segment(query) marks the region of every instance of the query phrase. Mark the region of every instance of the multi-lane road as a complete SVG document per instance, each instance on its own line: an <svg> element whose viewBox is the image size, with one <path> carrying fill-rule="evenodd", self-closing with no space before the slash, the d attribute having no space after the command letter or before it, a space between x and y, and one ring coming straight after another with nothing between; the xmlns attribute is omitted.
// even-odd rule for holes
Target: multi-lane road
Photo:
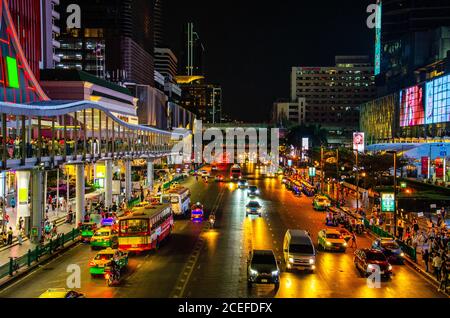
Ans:
<svg viewBox="0 0 450 318"><path fill-rule="evenodd" d="M310 198L295 196L284 188L279 179L264 179L250 166L246 176L250 183L258 186L261 191L260 202L264 208L263 217L245 218L245 206L249 200L245 190L240 190L228 183L197 182L192 177L185 184L192 189L192 202L199 201L217 214L216 228L210 231L206 225L194 224L187 220L177 220L172 237L156 252L130 257L129 268L120 287L107 287L103 279L91 279L88 264L95 254L88 246L79 245L18 281L0 292L0 297L15 298L37 297L48 288L65 287L68 274L67 269L70 264L77 264L82 268L80 291L88 297L156 298L175 297L201 298L270 297L293 298L335 298L346 297L395 298L399 297L418 298L447 297L437 291L433 285L408 266L394 266L394 275L391 280L382 282L380 289L369 288L365 279L358 274L353 263L353 249L348 249L346 253L319 252L317 259L317 270L312 274L282 271L280 289L276 292L272 286L255 286L251 289L247 289L246 276L247 257L251 249L273 249L278 259L282 259L282 240L287 229L304 229L310 232L317 243L317 232L324 227L325 215L312 209L312 202ZM368 247L372 241L368 236L358 236L358 247Z"/></svg>

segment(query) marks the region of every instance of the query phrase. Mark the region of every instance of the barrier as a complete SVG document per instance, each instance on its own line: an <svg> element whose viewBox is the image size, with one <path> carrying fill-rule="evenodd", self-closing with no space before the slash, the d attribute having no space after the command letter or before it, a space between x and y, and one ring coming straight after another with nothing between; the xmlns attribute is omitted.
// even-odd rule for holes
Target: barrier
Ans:
<svg viewBox="0 0 450 318"><path fill-rule="evenodd" d="M30 267L42 257L46 255L51 255L58 251L59 249L63 248L65 244L71 241L73 242L79 237L80 233L79 229L74 229L70 232L59 236L55 239L50 241L41 248L38 244L34 250L28 250L27 254L17 258L10 258L10 262L0 267L0 280L8 275L12 277L22 268L25 267Z"/></svg>

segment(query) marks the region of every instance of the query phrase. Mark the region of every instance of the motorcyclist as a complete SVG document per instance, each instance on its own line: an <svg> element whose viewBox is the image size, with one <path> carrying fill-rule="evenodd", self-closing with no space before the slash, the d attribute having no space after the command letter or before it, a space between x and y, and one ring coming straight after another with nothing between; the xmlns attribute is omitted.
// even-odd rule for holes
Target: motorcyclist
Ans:
<svg viewBox="0 0 450 318"><path fill-rule="evenodd" d="M214 214L210 214L209 219L210 224L211 228L214 226L215 220L215 216Z"/></svg>
<svg viewBox="0 0 450 318"><path fill-rule="evenodd" d="M111 274L113 278L114 282L115 281L119 280L120 276L120 273L119 258L116 252L114 255L110 265L111 269Z"/></svg>

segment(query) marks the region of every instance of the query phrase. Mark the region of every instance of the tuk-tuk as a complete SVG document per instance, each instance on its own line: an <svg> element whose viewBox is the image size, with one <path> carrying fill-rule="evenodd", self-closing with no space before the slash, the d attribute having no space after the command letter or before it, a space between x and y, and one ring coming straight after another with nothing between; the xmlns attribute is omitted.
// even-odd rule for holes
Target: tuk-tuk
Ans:
<svg viewBox="0 0 450 318"><path fill-rule="evenodd" d="M191 207L191 221L195 223L199 223L203 222L204 212L203 204L197 203Z"/></svg>
<svg viewBox="0 0 450 318"><path fill-rule="evenodd" d="M81 232L81 241L84 242L90 242L90 241L97 229L97 224L93 222L90 222L86 223L86 222L80 224L79 228Z"/></svg>

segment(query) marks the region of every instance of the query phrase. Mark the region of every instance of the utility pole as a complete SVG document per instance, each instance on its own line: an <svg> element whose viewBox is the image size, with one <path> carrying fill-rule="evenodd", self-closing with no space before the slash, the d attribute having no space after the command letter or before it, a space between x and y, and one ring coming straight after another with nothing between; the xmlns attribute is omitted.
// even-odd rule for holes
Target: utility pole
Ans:
<svg viewBox="0 0 450 318"><path fill-rule="evenodd" d="M397 191L397 153L398 152L394 151L394 206L394 235L396 238L397 234Z"/></svg>
<svg viewBox="0 0 450 318"><path fill-rule="evenodd" d="M339 163L339 149L336 149L336 169L337 175L336 188L337 196L336 194L337 200L337 207L340 207L339 201L340 193L339 195L340 187L340 180Z"/></svg>
<svg viewBox="0 0 450 318"><path fill-rule="evenodd" d="M356 196L357 202L357 213L359 210L359 166L358 161L359 153L357 149L356 152L356 180L357 192Z"/></svg>
<svg viewBox="0 0 450 318"><path fill-rule="evenodd" d="M323 195L324 191L324 179L325 175L324 168L324 160L323 162L324 156L324 149L322 145L321 147L321 192Z"/></svg>

